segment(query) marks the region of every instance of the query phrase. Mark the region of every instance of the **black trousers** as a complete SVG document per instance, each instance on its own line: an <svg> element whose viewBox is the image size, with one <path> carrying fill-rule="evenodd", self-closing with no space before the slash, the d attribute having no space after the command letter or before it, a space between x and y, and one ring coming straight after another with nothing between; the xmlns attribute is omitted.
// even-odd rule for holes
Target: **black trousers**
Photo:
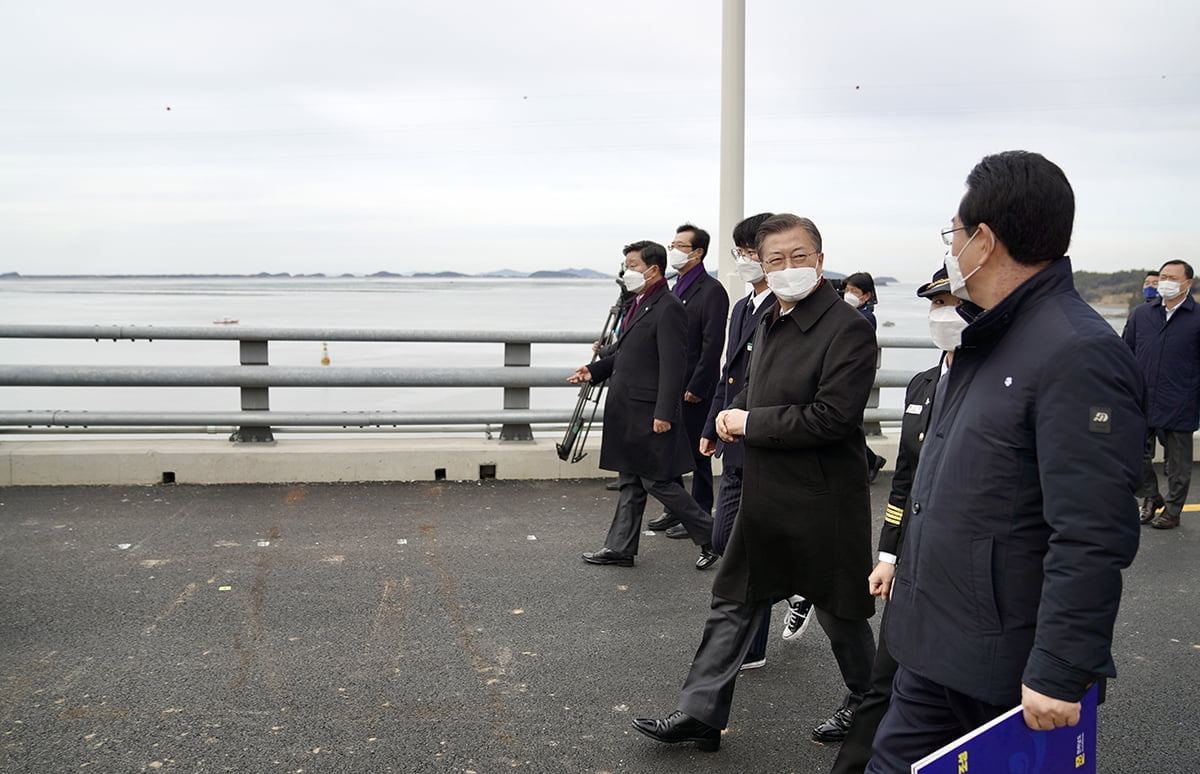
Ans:
<svg viewBox="0 0 1200 774"><path fill-rule="evenodd" d="M717 554L724 554L740 506L742 487L742 468L737 466L723 466L717 495L712 532L712 547ZM758 661L765 658L770 628L770 603L765 601L766 611L746 657L746 661Z"/></svg>
<svg viewBox="0 0 1200 774"><path fill-rule="evenodd" d="M872 744L879 725L890 704L893 682L898 666L887 647L884 633L886 626L887 608L885 606L871 676L871 685L861 704L857 709L850 729L840 748L830 774L862 774L871 756Z"/></svg>
<svg viewBox="0 0 1200 774"><path fill-rule="evenodd" d="M947 688L907 670L901 665L896 672L891 703L876 733L872 757L866 769L867 774L909 774L912 763L937 750L965 733L978 727L1005 712L1009 708L985 703Z"/></svg>
<svg viewBox="0 0 1200 774"><path fill-rule="evenodd" d="M702 639L683 687L677 709L710 726L723 729L727 726L738 671L748 652L753 638L768 608L761 602L745 604L713 596ZM862 697L869 688L871 665L875 651L873 635L868 621L839 618L816 608L817 619L827 634L847 688L853 696Z"/></svg>
<svg viewBox="0 0 1200 774"><path fill-rule="evenodd" d="M619 493L617 507L604 545L613 552L621 555L632 556L637 553L644 512L648 494L653 496L680 519L694 543L701 546L711 543L712 517L700 508L683 487L676 480L658 481L627 473L620 473L618 477Z"/></svg>
<svg viewBox="0 0 1200 774"><path fill-rule="evenodd" d="M1135 495L1140 498L1161 498L1166 502L1165 511L1168 515L1179 517L1189 492L1193 460L1193 433L1189 431L1180 431L1152 428L1148 431L1143 462L1143 481ZM1161 495L1153 463L1156 441L1162 445L1164 450L1164 470L1167 481L1167 492L1165 498Z"/></svg>
<svg viewBox="0 0 1200 774"><path fill-rule="evenodd" d="M682 418L693 458L693 478L691 488L692 497L705 513L712 513L714 502L714 480L711 457L699 453L699 445L704 426L711 406L711 398L697 403L682 402Z"/></svg>

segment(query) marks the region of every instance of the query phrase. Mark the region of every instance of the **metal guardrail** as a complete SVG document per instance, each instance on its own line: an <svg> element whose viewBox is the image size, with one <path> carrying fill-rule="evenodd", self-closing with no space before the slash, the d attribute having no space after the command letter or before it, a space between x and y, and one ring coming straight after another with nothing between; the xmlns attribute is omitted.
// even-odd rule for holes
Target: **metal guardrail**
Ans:
<svg viewBox="0 0 1200 774"><path fill-rule="evenodd" d="M0 338L126 340L226 340L239 342L240 366L93 366L0 364L0 386L107 387L238 387L241 395L241 411L164 412L0 411L0 428L135 428L192 427L198 432L221 425L237 426L229 440L237 442L273 442L272 427L335 427L348 428L500 425L501 441L532 440L532 425L561 424L569 421L571 412L531 410L530 387L576 388L564 380L575 366L531 368L531 344L591 344L595 335L586 331L470 330L423 330L174 326L0 325ZM503 367L297 367L268 365L268 346L271 341L430 343L503 343ZM269 406L270 387L502 387L502 411L420 412L271 412ZM868 426L901 419L899 410L878 409L878 387L905 387L913 375L909 371L878 371L871 405L865 417ZM881 336L880 348L933 348L926 338Z"/></svg>
<svg viewBox="0 0 1200 774"><path fill-rule="evenodd" d="M548 331L483 329L440 330L359 328L307 328L233 325L225 326L87 325L28 324L1 324L0 338L131 340L333 341L353 342L432 343L498 343L521 342L527 343L590 344L596 337L595 331Z"/></svg>

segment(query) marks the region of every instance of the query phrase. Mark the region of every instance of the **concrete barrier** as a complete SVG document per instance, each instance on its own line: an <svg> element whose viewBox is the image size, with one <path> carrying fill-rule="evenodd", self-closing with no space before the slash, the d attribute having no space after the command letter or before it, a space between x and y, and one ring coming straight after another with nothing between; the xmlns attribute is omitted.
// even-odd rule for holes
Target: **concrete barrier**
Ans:
<svg viewBox="0 0 1200 774"><path fill-rule="evenodd" d="M520 442L459 438L370 437L280 438L275 444L233 444L222 438L200 439L170 438L42 440L0 441L0 486L49 485L149 485L165 483L197 484L463 480L496 479L563 479L612 477L612 473L598 469L600 436L594 432L588 442L586 458L574 464L559 460L553 439ZM870 439L870 447L887 459L889 469L894 465L897 432L888 437ZM719 474L719 459L713 465Z"/></svg>

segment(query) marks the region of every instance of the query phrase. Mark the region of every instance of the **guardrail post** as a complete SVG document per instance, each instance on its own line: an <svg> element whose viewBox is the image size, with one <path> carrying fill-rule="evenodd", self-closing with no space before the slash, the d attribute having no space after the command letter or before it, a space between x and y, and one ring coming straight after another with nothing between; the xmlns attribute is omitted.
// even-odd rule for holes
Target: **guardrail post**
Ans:
<svg viewBox="0 0 1200 774"><path fill-rule="evenodd" d="M531 342L505 342L504 367L527 367L531 365ZM503 409L530 409L530 391L528 387L504 387ZM500 441L533 441L533 434L531 425L527 423L506 423L501 426Z"/></svg>
<svg viewBox="0 0 1200 774"><path fill-rule="evenodd" d="M239 345L240 365L268 365L268 340L240 340ZM230 442L243 443L274 443L273 433L269 426L257 425L241 425L229 438ZM269 411L269 387L240 387L241 407L242 411Z"/></svg>

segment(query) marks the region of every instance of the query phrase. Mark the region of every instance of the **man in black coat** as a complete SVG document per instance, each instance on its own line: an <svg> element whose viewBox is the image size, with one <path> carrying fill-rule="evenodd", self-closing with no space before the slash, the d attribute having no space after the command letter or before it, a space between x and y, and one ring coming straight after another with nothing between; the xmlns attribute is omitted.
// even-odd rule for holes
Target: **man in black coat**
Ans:
<svg viewBox="0 0 1200 774"><path fill-rule="evenodd" d="M735 443L726 444L718 438L715 419L744 388L753 345L753 336L761 319L773 310L775 298L768 286L756 248L756 234L758 226L774 214L762 213L745 219L737 224L733 230L734 256L739 278L752 286L750 293L736 302L730 317L724 366L715 389L711 407L701 435L699 451L706 456L718 455L722 460L722 472L714 516L713 547L716 554L724 553L741 501L744 458L743 445ZM767 611L742 666L743 670L765 666L771 602L766 601Z"/></svg>
<svg viewBox="0 0 1200 774"><path fill-rule="evenodd" d="M912 763L1019 703L1028 728L1046 730L1079 723L1081 699L1091 684L1115 674L1110 644L1122 588L1121 573L1136 554L1139 532L1135 497L1145 432L1142 380L1129 348L1075 290L1067 250L1073 225L1074 194L1062 170L1039 154L1013 151L985 157L967 177L967 190L944 237L949 247L945 262L952 291L979 312L965 329L951 369L938 385L934 411L912 487L911 507L884 628L889 650L899 664L890 706L876 734L869 774L908 772Z"/></svg>
<svg viewBox="0 0 1200 774"><path fill-rule="evenodd" d="M742 501L713 589L710 614L675 712L663 719L637 718L634 728L663 743L695 742L704 750L716 750L729 717L736 677L764 615L764 602L800 593L815 604L817 619L827 633L850 697L842 709L850 709L868 689L874 642L868 620L875 608L865 581L870 572L870 502L861 418L875 378L876 338L867 320L845 303L822 275L821 235L811 220L786 214L771 217L758 228L757 248L777 303L756 330L746 387L716 419L716 431L723 442L745 446Z"/></svg>
<svg viewBox="0 0 1200 774"><path fill-rule="evenodd" d="M666 251L660 244L644 241L625 246L624 285L637 295L621 325L621 334L612 353L578 370L567 380L572 383L609 381L599 467L618 472L619 494L617 508L602 550L582 554L587 563L632 566L638 549L643 514L648 492L679 516L693 541L702 548L696 569L706 569L716 562L717 556L711 550L712 515L701 509L676 479L693 465L690 445L680 421L686 314L680 302L668 292L665 279Z"/></svg>
<svg viewBox="0 0 1200 774"><path fill-rule="evenodd" d="M708 273L704 264L711 238L707 231L688 223L679 226L668 253L668 264L679 272L671 292L684 306L687 313L686 354L685 358L682 417L693 457L691 494L702 509L711 513L714 502L712 460L698 451L701 435L712 404L713 394L718 381L729 306L728 294L723 285ZM677 526L679 519L668 510L665 514L647 524L648 528L656 530L667 529L669 537L686 537Z"/></svg>
<svg viewBox="0 0 1200 774"><path fill-rule="evenodd" d="M1147 418L1149 427L1145 449L1142 484L1137 493L1142 500L1140 523L1159 529L1170 529L1179 526L1182 509L1187 499L1193 463L1193 434L1200 425L1200 310L1191 295L1194 273L1191 264L1174 259L1165 263L1158 274L1158 298L1134 309L1127 321L1123 337L1134 353L1146 383L1148 403ZM1156 441L1163 446L1168 487L1166 499L1161 495L1153 463Z"/></svg>

